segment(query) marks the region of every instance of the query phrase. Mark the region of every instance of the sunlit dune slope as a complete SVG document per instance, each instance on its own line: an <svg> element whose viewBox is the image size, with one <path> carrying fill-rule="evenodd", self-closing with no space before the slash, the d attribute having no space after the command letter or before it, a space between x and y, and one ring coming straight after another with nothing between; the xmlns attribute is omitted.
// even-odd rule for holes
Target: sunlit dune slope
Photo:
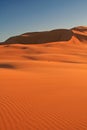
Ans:
<svg viewBox="0 0 87 130"><path fill-rule="evenodd" d="M55 62L59 62L76 63L87 63L86 58L87 60L87 45L82 43L78 42L78 40L74 38L71 38L73 39L68 42L57 42L42 44L37 44L31 45L31 44L29 45L17 44L1 45L0 48L0 60L4 61L5 60L23 60L27 61L25 60L41 61L46 61L51 62L51 61ZM78 44L73 44L74 42L76 43L76 40Z"/></svg>

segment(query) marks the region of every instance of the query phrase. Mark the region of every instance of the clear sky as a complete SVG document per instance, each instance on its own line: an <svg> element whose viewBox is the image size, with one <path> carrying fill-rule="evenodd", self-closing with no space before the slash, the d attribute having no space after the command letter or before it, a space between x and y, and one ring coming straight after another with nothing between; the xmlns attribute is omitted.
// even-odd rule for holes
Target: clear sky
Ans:
<svg viewBox="0 0 87 130"><path fill-rule="evenodd" d="M35 31L39 31L55 29L62 28L72 28L72 27L81 25L86 26L87 24L87 0L0 0L0 41L3 41L7 39L8 37L20 34L27 32Z"/></svg>

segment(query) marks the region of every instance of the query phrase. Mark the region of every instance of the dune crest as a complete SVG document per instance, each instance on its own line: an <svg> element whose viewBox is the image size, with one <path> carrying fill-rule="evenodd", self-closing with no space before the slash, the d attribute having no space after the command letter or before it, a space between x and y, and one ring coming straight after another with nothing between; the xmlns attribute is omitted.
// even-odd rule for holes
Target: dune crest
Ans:
<svg viewBox="0 0 87 130"><path fill-rule="evenodd" d="M55 42L59 42L68 41L72 39L72 37L74 37L80 41L81 42L87 42L87 27L85 26L78 26L80 27L75 27L71 29L58 29L49 31L39 32L33 32L25 33L21 35L12 37L8 39L4 42L4 44L8 44L6 43L11 44L15 43L20 44L37 44L44 43Z"/></svg>

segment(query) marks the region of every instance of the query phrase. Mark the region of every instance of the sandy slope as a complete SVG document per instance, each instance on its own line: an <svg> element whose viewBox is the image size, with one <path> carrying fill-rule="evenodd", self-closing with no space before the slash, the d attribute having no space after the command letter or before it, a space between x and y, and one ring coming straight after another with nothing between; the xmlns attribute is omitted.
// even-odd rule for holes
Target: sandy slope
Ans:
<svg viewBox="0 0 87 130"><path fill-rule="evenodd" d="M87 103L86 105L87 97L87 84L86 80L87 72L87 66L85 65L61 63L50 63L46 62L29 61L27 64L29 68L18 69L1 69L0 72L0 130L42 130L46 129L53 130L80 130L87 129ZM20 64L21 67L21 63L25 68L26 67L26 63L22 62L18 64Z"/></svg>
<svg viewBox="0 0 87 130"><path fill-rule="evenodd" d="M87 130L87 73L87 45L82 43L74 44L76 43L72 42L77 40L73 37L72 40L68 42L42 44L36 45L24 45L14 44L9 46L5 45L0 46L0 130Z"/></svg>
<svg viewBox="0 0 87 130"><path fill-rule="evenodd" d="M85 38L81 35L80 40L75 35L68 41L54 42L42 44L31 44L26 45L20 44L0 45L0 130L87 130L87 73L87 44L86 39L81 42L81 38ZM84 35L84 28L80 27L81 28L73 29L74 33Z"/></svg>

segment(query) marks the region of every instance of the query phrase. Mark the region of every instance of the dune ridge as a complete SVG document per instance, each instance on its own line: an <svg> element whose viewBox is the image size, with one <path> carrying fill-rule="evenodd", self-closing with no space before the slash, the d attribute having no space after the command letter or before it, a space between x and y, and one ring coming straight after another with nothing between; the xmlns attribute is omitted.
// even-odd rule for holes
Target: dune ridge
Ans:
<svg viewBox="0 0 87 130"><path fill-rule="evenodd" d="M2 43L4 44L8 43L9 44L15 43L20 44L37 44L44 43L55 42L68 41L72 39L72 37L78 38L77 39L81 42L87 42L87 27L83 26L77 26L79 27L75 27L71 29L58 29L49 31L39 32L31 32L22 34L18 36L16 36L9 38L4 42Z"/></svg>

